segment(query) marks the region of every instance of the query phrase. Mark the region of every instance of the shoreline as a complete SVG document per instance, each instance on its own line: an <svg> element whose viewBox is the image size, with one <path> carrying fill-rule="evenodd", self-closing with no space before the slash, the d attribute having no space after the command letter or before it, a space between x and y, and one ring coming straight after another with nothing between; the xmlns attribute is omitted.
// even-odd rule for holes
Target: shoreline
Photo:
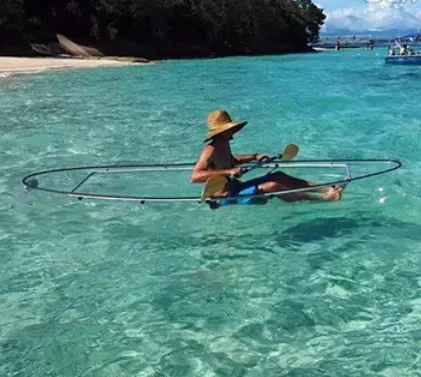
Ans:
<svg viewBox="0 0 421 377"><path fill-rule="evenodd" d="M136 65L154 65L163 61L161 60L138 60L134 58L108 57L97 58L93 57L80 57L68 56L58 57L36 56L32 57L24 56L0 56L0 79L8 77L29 74L43 73L47 72L97 68L118 67L124 67ZM312 53L316 53L323 50L314 47L298 51L278 52L259 54L246 54L215 56L169 58L164 60L207 59L214 59L219 58L253 56L259 55L263 56L270 55L287 55L297 53L303 54Z"/></svg>
<svg viewBox="0 0 421 377"><path fill-rule="evenodd" d="M161 40L154 44L138 45L123 39L117 46L116 43L91 44L86 41L81 44L75 42L61 34L56 34L57 41L51 41L47 44L31 43L17 43L6 46L0 46L0 78L26 74L79 69L84 68L122 67L132 65L147 65L156 64L165 60L183 60L210 59L234 57L274 55L284 55L302 53L314 53L318 51L310 46L297 45L284 43L270 44L263 48L235 50L224 48L219 51L214 51L208 46L179 43L163 44Z"/></svg>
<svg viewBox="0 0 421 377"><path fill-rule="evenodd" d="M7 77L19 75L37 73L55 71L62 71L78 69L100 68L111 67L121 67L133 65L146 65L153 64L153 62L147 63L124 61L116 59L89 59L67 58L34 57L33 57L0 57L0 77Z"/></svg>

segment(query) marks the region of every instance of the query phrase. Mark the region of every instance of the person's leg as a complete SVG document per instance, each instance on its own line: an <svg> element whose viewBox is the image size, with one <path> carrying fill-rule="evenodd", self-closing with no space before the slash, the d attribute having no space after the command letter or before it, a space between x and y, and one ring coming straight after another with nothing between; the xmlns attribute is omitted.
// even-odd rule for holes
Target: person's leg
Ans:
<svg viewBox="0 0 421 377"><path fill-rule="evenodd" d="M272 180L276 181L285 186L291 189L296 188L304 188L308 187L317 186L318 184L317 182L306 180L300 178L294 177L282 172L277 172L268 176ZM315 191L322 193L327 193L330 189L329 187L325 188L315 188L314 192Z"/></svg>
<svg viewBox="0 0 421 377"><path fill-rule="evenodd" d="M314 182L293 177L281 172L277 172L266 176L266 181L258 185L258 191L264 193L276 192L304 188L309 188L318 185ZM279 198L287 202L291 202L303 200L316 200L331 201L340 200L342 195L343 187L336 188L315 188L315 191L323 195L316 194L309 192L300 192L282 195L279 195Z"/></svg>

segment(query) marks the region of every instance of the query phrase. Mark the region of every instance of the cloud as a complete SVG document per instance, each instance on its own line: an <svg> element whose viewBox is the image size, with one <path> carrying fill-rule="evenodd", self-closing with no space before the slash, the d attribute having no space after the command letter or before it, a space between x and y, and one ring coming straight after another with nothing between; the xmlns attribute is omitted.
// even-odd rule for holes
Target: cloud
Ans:
<svg viewBox="0 0 421 377"><path fill-rule="evenodd" d="M412 29L416 29L421 26L421 12L410 12L403 6L385 1L375 0L369 0L374 2L363 8L346 8L330 12L326 12L327 18L323 29L327 31L330 30L340 29L352 31L366 30L373 31L378 31L394 29L405 30Z"/></svg>

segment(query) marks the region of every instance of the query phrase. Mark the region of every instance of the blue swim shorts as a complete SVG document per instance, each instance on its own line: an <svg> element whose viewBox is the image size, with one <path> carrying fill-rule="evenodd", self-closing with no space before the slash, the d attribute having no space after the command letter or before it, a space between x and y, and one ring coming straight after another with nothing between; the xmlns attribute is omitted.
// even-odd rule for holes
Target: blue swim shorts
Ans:
<svg viewBox="0 0 421 377"><path fill-rule="evenodd" d="M269 181L271 178L267 175L259 177L243 182L239 181L235 184L233 189L229 191L229 196L252 195L258 194L258 187L259 185ZM259 205L266 204L268 200L267 198L262 198L244 197L246 198L236 199L237 200L224 199L219 201L219 205L222 206L237 204L243 204L248 205L255 204Z"/></svg>

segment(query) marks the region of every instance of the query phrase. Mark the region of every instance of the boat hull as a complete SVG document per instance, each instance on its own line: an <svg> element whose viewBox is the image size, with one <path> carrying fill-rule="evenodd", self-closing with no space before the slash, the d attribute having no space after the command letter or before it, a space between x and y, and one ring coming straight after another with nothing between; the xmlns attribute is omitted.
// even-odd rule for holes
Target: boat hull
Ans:
<svg viewBox="0 0 421 377"><path fill-rule="evenodd" d="M385 60L386 64L405 65L421 65L421 55L397 55L393 56L389 56L385 58Z"/></svg>

